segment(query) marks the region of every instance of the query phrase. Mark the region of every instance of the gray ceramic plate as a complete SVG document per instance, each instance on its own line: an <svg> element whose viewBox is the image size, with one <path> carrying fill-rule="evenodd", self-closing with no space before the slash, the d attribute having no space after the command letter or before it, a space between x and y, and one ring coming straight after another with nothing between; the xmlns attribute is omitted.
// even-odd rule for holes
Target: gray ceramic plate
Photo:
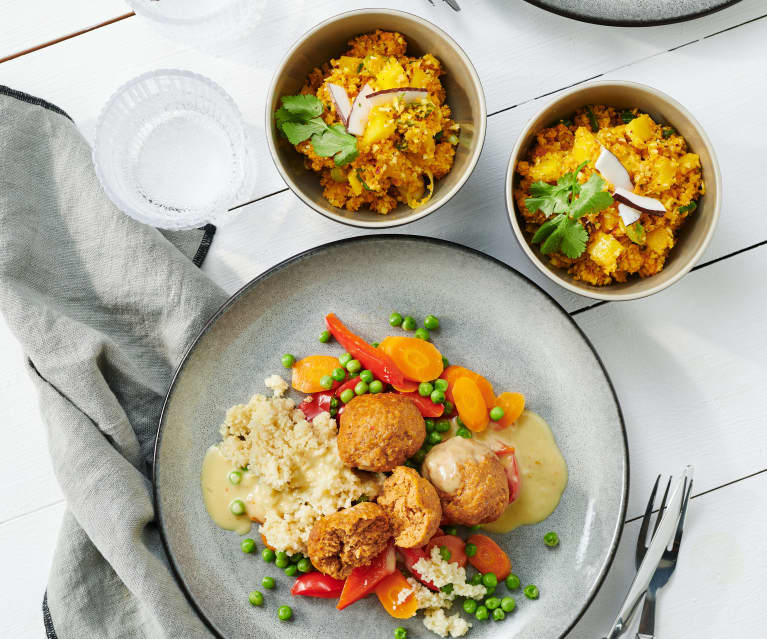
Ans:
<svg viewBox="0 0 767 639"><path fill-rule="evenodd" d="M294 257L250 282L219 311L184 358L170 389L162 417L155 454L154 485L160 529L175 572L190 601L213 631L226 639L281 636L350 638L391 637L395 623L372 597L338 613L332 601L292 598L289 591L292 580L256 555L242 555L237 534L216 528L204 509L199 479L205 449L218 441L218 427L227 408L265 390L262 381L272 373L286 374L279 361L284 351L304 355L326 351L338 354L338 345L318 343L324 315L333 310L357 332L373 341L392 332L386 318L394 308L420 318L434 312L443 324L433 339L450 360L484 371L496 387L523 391L530 407L549 420L569 467L569 482L559 507L547 521L495 537L508 552L522 582L538 584L542 597L534 602L517 595L518 609L503 623L475 623L470 636L548 639L564 635L588 606L608 570L620 537L625 512L628 484L627 444L619 405L608 377L592 346L565 312L540 288L506 265L464 247L427 238L376 235L329 244ZM267 592L264 608L252 608L246 596L267 574L277 577L277 590ZM547 530L557 530L562 541L554 551L545 547L541 538ZM417 617L403 622L415 637L431 636ZM290 603L295 613L291 623L277 621L276 607Z"/></svg>
<svg viewBox="0 0 767 639"><path fill-rule="evenodd" d="M672 2L668 0L526 0L532 4L564 16L592 23L620 26L649 26L690 20L720 10L741 0L676 0Z"/></svg>

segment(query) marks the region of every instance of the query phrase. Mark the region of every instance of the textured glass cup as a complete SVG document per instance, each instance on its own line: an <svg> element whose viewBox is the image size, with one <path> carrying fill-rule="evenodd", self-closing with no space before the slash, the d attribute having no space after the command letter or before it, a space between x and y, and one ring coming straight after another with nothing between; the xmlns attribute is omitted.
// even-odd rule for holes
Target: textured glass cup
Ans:
<svg viewBox="0 0 767 639"><path fill-rule="evenodd" d="M220 220L231 206L246 199L253 184L253 170L249 162L246 130L237 106L221 87L204 77L187 71L175 70L158 70L139 76L120 87L103 108L98 120L93 155L95 170L107 195L121 210L141 222L168 229L185 229Z"/></svg>

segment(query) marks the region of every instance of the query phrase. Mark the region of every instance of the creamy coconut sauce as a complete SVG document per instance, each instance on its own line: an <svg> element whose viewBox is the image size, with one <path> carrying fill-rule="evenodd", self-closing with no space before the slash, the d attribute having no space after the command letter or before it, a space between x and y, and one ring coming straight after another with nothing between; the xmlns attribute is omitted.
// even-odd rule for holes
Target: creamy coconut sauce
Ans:
<svg viewBox="0 0 767 639"><path fill-rule="evenodd" d="M480 463L487 455L492 453L487 447L479 444L474 440L461 437L451 437L446 441L437 445L427 454L422 466L422 474L427 479L437 488L444 493L453 494L461 487L461 474L459 467L469 462Z"/></svg>
<svg viewBox="0 0 767 639"><path fill-rule="evenodd" d="M493 440L499 440L508 446L514 448L521 479L519 496L495 522L483 525L483 529L497 533L504 533L526 524L535 524L547 518L557 506L567 484L568 474L566 463L557 445L552 432L545 420L532 411L525 411L515 423L502 430L494 430L492 425L481 433L473 435L477 440L485 442L492 447Z"/></svg>

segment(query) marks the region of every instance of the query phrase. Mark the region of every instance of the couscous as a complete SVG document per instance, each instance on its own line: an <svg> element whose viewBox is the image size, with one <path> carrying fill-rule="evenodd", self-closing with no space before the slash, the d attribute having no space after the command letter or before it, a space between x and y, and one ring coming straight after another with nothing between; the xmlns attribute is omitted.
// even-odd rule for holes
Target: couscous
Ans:
<svg viewBox="0 0 767 639"><path fill-rule="evenodd" d="M597 286L626 281L631 276L648 277L661 271L669 254L676 242L676 232L697 207L697 201L705 191L699 156L688 150L686 140L670 126L658 123L637 109L621 110L609 106L594 105L579 109L571 119L563 120L539 131L525 159L517 163L518 180L513 193L526 231L554 266L566 269L576 279ZM579 168L575 193L594 175L604 178L604 189L614 195L599 201L608 205L588 212L577 220L583 229L572 232L572 242L563 246L556 235L547 248L545 223L550 222L567 207L545 206L546 186L565 180ZM614 165L622 165L628 180L623 191L608 176L601 173L596 166L605 155ZM651 204L651 208L631 208L632 201ZM621 193L629 196L631 200L621 199Z"/></svg>

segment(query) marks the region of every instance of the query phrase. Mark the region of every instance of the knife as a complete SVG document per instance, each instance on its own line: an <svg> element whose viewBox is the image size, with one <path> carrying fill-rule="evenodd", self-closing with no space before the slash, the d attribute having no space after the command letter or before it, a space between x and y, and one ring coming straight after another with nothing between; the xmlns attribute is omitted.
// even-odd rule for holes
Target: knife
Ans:
<svg viewBox="0 0 767 639"><path fill-rule="evenodd" d="M657 531L653 537L649 547L630 587L616 619L606 639L616 639L627 629L642 597L647 589L665 550L675 533L681 512L681 507L686 481L692 478L693 470L692 466L687 466L677 483Z"/></svg>

